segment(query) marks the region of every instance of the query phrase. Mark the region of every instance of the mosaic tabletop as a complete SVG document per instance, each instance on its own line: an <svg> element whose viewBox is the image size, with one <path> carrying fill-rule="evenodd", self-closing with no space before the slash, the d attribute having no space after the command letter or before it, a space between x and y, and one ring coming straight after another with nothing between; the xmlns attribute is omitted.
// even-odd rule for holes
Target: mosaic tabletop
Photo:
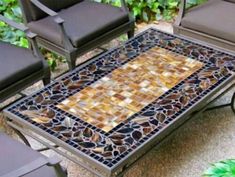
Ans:
<svg viewBox="0 0 235 177"><path fill-rule="evenodd" d="M170 124L180 117L198 102L221 86L234 78L235 64L235 57L208 47L202 46L166 33L161 32L154 29L148 29L117 48L113 49L85 64L73 71L68 73L48 86L36 93L20 101L8 108L5 112L10 113L14 118L23 122L28 122L33 127L37 127L70 146L70 148L74 148L91 160L105 168L110 170L119 165L119 163L135 152L147 141L154 140L162 130L170 126Z"/></svg>

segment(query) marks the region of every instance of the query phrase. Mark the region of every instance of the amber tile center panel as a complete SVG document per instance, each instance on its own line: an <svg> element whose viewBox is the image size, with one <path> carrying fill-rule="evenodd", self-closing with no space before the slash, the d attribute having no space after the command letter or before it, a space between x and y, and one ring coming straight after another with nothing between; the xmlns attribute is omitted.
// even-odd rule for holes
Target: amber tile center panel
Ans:
<svg viewBox="0 0 235 177"><path fill-rule="evenodd" d="M76 116L93 125L100 128L105 132L109 131L132 115L138 112L143 108L152 102L164 93L192 74L203 66L203 63L169 51L165 49L157 47L155 47L140 55L133 60L125 64L99 80L58 104L57 107Z"/></svg>

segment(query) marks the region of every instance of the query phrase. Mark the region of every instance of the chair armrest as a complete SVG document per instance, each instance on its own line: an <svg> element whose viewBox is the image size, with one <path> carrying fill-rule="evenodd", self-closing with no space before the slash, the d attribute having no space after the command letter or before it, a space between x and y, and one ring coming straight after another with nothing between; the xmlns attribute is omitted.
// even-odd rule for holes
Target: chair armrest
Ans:
<svg viewBox="0 0 235 177"><path fill-rule="evenodd" d="M29 32L28 26L27 28L24 24L20 23L17 23L1 15L0 16L0 21L2 21L15 28L24 32L25 32L27 37L31 38L31 39L36 37L36 34L30 31Z"/></svg>
<svg viewBox="0 0 235 177"><path fill-rule="evenodd" d="M0 176L2 177L22 176L32 172L46 165L51 166L55 168L55 171L58 177L65 177L66 175L59 163L60 163L60 160L54 157L50 158L44 157L39 157L33 161L15 170L3 175L4 176Z"/></svg>
<svg viewBox="0 0 235 177"><path fill-rule="evenodd" d="M53 166L58 164L62 161L60 159L55 156L48 158L48 164L49 166Z"/></svg>
<svg viewBox="0 0 235 177"><path fill-rule="evenodd" d="M48 160L46 158L40 157L31 162L21 167L6 174L0 177L7 177L18 176L22 176L34 171L47 164L48 164Z"/></svg>
<svg viewBox="0 0 235 177"><path fill-rule="evenodd" d="M60 17L59 17L58 13L57 13L46 6L37 0L30 0L33 4L45 13L49 15L50 16L54 17L54 22L58 24L61 30L61 33L63 40L64 47L68 50L72 50L73 49L73 45L72 45L68 36L66 33L64 26L64 22L66 21Z"/></svg>
<svg viewBox="0 0 235 177"><path fill-rule="evenodd" d="M177 26L179 26L184 15L185 15L186 7L186 0L181 0L181 2L179 12L175 22L176 27Z"/></svg>
<svg viewBox="0 0 235 177"><path fill-rule="evenodd" d="M55 17L54 21L59 24L64 23L64 20L60 17L58 15L58 13L57 13L46 6L37 0L30 0L33 4L45 13L49 15L49 16L53 16Z"/></svg>
<svg viewBox="0 0 235 177"><path fill-rule="evenodd" d="M25 25L18 23L15 22L1 15L0 16L0 21L2 21L15 28L19 30L24 31L24 32L28 30L28 29Z"/></svg>
<svg viewBox="0 0 235 177"><path fill-rule="evenodd" d="M125 1L126 0L120 0L121 2L121 7L124 11L129 12L129 10Z"/></svg>
<svg viewBox="0 0 235 177"><path fill-rule="evenodd" d="M41 54L38 48L38 45L37 45L35 37L38 35L30 31L28 27L27 28L24 24L20 23L17 23L1 15L0 16L0 21L2 21L15 28L24 32L25 32L25 33L27 37L30 42L32 49L34 55L38 56L42 55Z"/></svg>
<svg viewBox="0 0 235 177"><path fill-rule="evenodd" d="M61 160L59 159L55 156L48 158L48 164L46 165L54 167L55 171L57 175L57 177L67 177L67 171L62 168L60 164Z"/></svg>
<svg viewBox="0 0 235 177"><path fill-rule="evenodd" d="M58 14L43 4L37 0L30 0L34 5L44 12L51 16L55 16L58 15Z"/></svg>

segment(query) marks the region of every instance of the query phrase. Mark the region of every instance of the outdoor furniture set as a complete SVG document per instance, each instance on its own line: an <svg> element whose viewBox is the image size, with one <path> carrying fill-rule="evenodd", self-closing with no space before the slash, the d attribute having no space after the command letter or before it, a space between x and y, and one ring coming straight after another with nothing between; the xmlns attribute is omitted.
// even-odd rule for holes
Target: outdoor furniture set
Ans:
<svg viewBox="0 0 235 177"><path fill-rule="evenodd" d="M190 39L166 33L151 28L130 39L123 44L83 63L75 68L75 59L67 58L71 70L40 90L10 105L3 111L8 120L8 124L16 130L20 136L28 135L46 146L85 168L98 176L122 176L138 160L188 120L206 110L215 100L234 87L235 83L235 55L231 52L227 52L205 43L201 44ZM67 9L58 11L58 14L44 6L44 1L30 0L35 6L29 6L29 1L21 1L21 5L25 15L27 24L32 31L38 34L35 39L34 34L24 27L23 29L32 39L32 48L36 56L40 56L37 47L37 43L66 56L71 52L69 45L73 47L77 57L80 50L75 45L83 41L80 37L77 41L69 27L75 24L64 14L69 14ZM87 37L93 34L91 40L98 46L109 37L128 31L129 36L133 36L132 19L128 21L125 29L119 29L120 23L115 27L117 31L112 34L107 31L107 36L97 32L98 38L93 37L94 29L89 28L90 22L86 22L90 31L86 33ZM35 12L36 18L27 14L26 6L32 9L39 8L52 16L46 16ZM89 1L79 1L78 5L70 9L73 13L79 9L80 2L85 9L95 4ZM235 114L235 93L229 104ZM43 26L43 31L31 24L32 19ZM54 19L59 25L51 30L45 24L52 24ZM47 6L56 11L61 8L60 4L55 8L50 2ZM58 35L52 31L60 28L62 37L58 40ZM128 13L124 0L122 1L122 12ZM177 21L174 30L180 31L177 26L181 25L181 21ZM185 12L181 8L180 17L184 17ZM22 138L26 144L31 146L27 139ZM66 28L67 18L71 24ZM211 7L209 2L203 6ZM183 9L186 1L182 1ZM1 20L11 23L1 17ZM87 51L85 46L81 51ZM107 27L114 26L108 23ZM52 22L45 22L46 19ZM43 78L42 74L38 79ZM40 20L36 14L40 16ZM72 3L72 0L67 2Z"/></svg>
<svg viewBox="0 0 235 177"><path fill-rule="evenodd" d="M0 79L0 103L19 92L22 96L26 96L19 91L21 91L34 83L42 79L45 86L50 83L50 72L49 67L40 52L38 46L42 46L60 54L66 57L70 69L75 68L76 58L88 51L93 49L123 33L128 33L128 37L134 36L134 19L130 16L127 8L125 2L121 0L122 7L120 8L90 1L72 0L60 0L55 4L54 0L44 0L39 1L35 0L30 1L26 0L21 0L20 2L23 12L25 23L27 27L21 24L18 24L0 15L0 20L10 25L15 28L25 32L30 42L30 49L26 49L14 46L5 42L0 41L0 60L1 64ZM0 134L1 146L0 151L9 153L1 154L0 164L1 164L0 176L5 177L20 176L27 174L26 176L56 176L51 170L45 167L41 169L40 167L47 164L56 166L57 177L58 176L65 176L65 172L61 171L57 162L48 160L40 154L12 140L4 134ZM30 146L23 134L14 128L16 132L28 146ZM10 160L5 163L6 156L2 155L9 155ZM24 158L27 153L30 158ZM13 161L15 165L10 166ZM84 16L87 18L77 18Z"/></svg>

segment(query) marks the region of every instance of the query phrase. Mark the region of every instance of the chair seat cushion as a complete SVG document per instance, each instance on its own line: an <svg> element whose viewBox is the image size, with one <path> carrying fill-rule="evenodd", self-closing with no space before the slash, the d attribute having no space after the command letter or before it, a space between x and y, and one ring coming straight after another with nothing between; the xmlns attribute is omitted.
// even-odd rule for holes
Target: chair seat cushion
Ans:
<svg viewBox="0 0 235 177"><path fill-rule="evenodd" d="M30 163L39 158L45 158L44 156L23 144L0 132L0 153L1 151L0 160L0 176L9 173L22 167ZM26 175L23 177L56 177L56 174L53 168L47 166L43 166L37 170Z"/></svg>
<svg viewBox="0 0 235 177"><path fill-rule="evenodd" d="M62 10L58 12L59 16L65 20L64 27L65 25L65 30L72 43L76 47L78 47L93 39L98 37L103 34L129 21L128 13L125 12L120 8L105 4L94 2L89 0L85 0L81 2L66 9ZM31 22L27 25L31 30L36 33L42 38L46 39L58 45L62 46L62 40L61 33L60 29L57 24L53 21L54 17L47 17L40 20Z"/></svg>
<svg viewBox="0 0 235 177"><path fill-rule="evenodd" d="M181 22L181 25L186 28L201 32L215 37L223 39L228 41L235 42L235 20L234 16L235 8L235 4L226 1L220 0L212 0L202 5L192 9L187 12L183 18Z"/></svg>
<svg viewBox="0 0 235 177"><path fill-rule="evenodd" d="M44 5L56 12L60 10L61 9L63 9L73 5L78 2L82 1L80 0L60 0L55 3L55 0L39 0L39 2L40 2ZM37 7L34 5L29 1L24 1L22 2L26 4L28 9L33 9L29 12L31 12L32 18L33 20L37 20L47 16L47 14L42 11Z"/></svg>
<svg viewBox="0 0 235 177"><path fill-rule="evenodd" d="M43 64L41 60L35 57L29 49L22 48L14 46L8 43L2 42L0 42L0 54L1 52L0 59L0 64L1 62L0 69L0 88L1 90L14 83L18 81L43 68Z"/></svg>

